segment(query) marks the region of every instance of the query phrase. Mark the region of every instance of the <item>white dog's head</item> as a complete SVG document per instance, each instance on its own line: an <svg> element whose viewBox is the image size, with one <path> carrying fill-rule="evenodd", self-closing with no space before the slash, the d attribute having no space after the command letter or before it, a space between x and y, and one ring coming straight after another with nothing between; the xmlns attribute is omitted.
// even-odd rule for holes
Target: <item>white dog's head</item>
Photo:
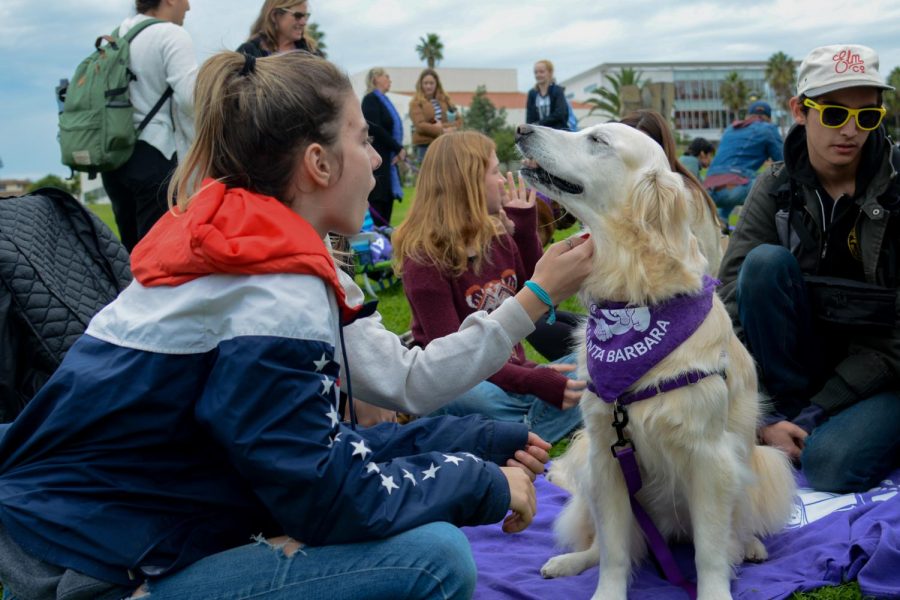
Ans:
<svg viewBox="0 0 900 600"><path fill-rule="evenodd" d="M681 176L672 171L662 148L646 134L624 124L610 123L595 126L578 132L566 132L538 126L520 125L517 131L517 146L527 160L521 174L528 184L556 200L582 221L594 235L595 243L608 245L602 254L604 262L617 262L609 268L622 270L639 260L650 270L652 262L665 263L667 269L677 264L692 272L705 267L705 261L697 250L697 243L690 229L689 199ZM620 255L612 257L614 249Z"/></svg>
<svg viewBox="0 0 900 600"><path fill-rule="evenodd" d="M672 172L662 148L647 135L629 126L618 123L600 124L578 132L567 132L539 126L520 125L517 132L517 145L524 157L538 164L533 168L522 168L522 174L528 183L559 202L591 228L597 216L607 215L622 208L622 203L630 203L635 209L654 210L653 204L666 204L683 199L683 184L680 177ZM666 206L659 206L659 210L665 210ZM648 205L638 207L638 202Z"/></svg>

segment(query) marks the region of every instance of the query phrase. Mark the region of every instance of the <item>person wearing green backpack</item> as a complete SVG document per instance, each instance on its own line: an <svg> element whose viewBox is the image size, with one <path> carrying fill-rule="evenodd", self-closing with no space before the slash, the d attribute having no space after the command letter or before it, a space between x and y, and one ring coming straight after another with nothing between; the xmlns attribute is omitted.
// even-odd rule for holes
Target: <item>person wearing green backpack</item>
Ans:
<svg viewBox="0 0 900 600"><path fill-rule="evenodd" d="M120 167L101 174L104 187L111 201L121 240L129 252L168 208L167 193L168 181L177 164L178 157L185 156L193 135L192 96L198 67L191 37L182 26L186 12L190 9L189 0L135 0L137 14L124 20L118 30L120 37L146 20L157 19L163 22L148 26L131 42L129 67L136 77L129 85L130 100L133 106L133 120L136 130L165 94L172 94L156 111L140 132L131 157Z"/></svg>

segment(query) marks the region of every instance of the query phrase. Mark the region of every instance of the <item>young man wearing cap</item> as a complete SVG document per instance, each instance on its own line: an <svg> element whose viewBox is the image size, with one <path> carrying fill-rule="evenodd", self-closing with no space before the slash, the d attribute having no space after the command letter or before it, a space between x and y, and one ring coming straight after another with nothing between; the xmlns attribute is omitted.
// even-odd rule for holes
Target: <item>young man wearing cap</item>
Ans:
<svg viewBox="0 0 900 600"><path fill-rule="evenodd" d="M721 217L726 221L734 207L743 203L752 186L758 170L767 160L779 161L783 159L782 148L782 139L777 127L771 123L771 106L762 100L750 103L745 119L733 122L724 132L714 158L708 168L704 184L717 206Z"/></svg>
<svg viewBox="0 0 900 600"><path fill-rule="evenodd" d="M900 184L896 175L900 152L893 149L881 123L885 112L881 106L883 90L891 90L878 72L878 55L870 48L853 45L835 45L814 49L800 65L797 94L789 103L796 123L786 138L783 161L762 174L748 196L720 269L721 292L738 331L758 362L761 385L771 398L771 411L757 433L764 443L783 448L794 460L798 460L809 483L816 489L837 492L861 491L876 485L898 462L900 447L900 329L897 325L896 289L900 276Z"/></svg>

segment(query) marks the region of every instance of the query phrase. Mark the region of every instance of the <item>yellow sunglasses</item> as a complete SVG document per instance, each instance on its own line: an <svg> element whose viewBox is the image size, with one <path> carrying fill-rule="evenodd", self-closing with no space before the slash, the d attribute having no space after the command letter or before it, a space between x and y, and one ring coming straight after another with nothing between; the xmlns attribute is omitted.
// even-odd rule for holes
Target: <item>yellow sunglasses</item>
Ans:
<svg viewBox="0 0 900 600"><path fill-rule="evenodd" d="M855 117L857 126L860 130L869 131L876 129L881 123L887 111L884 107L867 107L854 109L837 105L820 104L806 97L803 102L804 106L818 110L820 117L820 123L827 128L841 128L849 121L851 117Z"/></svg>

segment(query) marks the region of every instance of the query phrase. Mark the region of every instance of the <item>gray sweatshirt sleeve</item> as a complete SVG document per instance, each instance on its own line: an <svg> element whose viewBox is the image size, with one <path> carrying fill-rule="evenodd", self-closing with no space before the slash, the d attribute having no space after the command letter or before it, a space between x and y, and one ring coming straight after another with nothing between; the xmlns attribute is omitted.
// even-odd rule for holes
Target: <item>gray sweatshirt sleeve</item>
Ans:
<svg viewBox="0 0 900 600"><path fill-rule="evenodd" d="M513 346L534 330L534 324L516 299L509 299L489 315L483 311L472 314L463 321L458 332L433 341L425 348L405 349L397 335L385 328L378 313L358 320L344 329L344 337L352 380L353 394L358 399L381 407L417 415L427 415L498 371L509 359ZM352 306L363 302L363 293L350 277L339 270L339 277L347 295L347 303ZM342 382L347 378L342 372Z"/></svg>

